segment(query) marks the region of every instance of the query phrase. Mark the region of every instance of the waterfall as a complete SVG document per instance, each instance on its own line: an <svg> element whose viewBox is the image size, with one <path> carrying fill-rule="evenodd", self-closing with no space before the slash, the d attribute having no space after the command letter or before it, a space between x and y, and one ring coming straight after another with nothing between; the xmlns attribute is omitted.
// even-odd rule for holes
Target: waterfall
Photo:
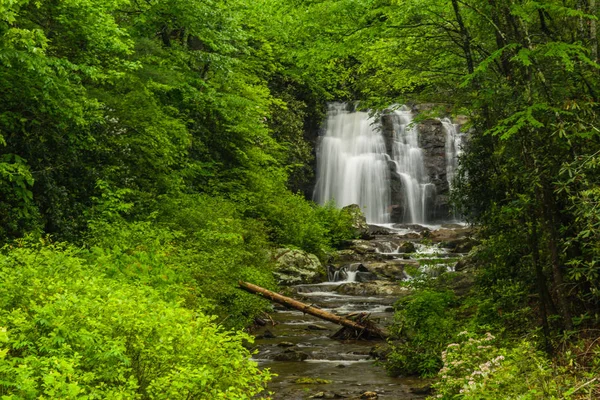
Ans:
<svg viewBox="0 0 600 400"><path fill-rule="evenodd" d="M365 112L347 112L347 105L342 103L331 103L329 107L325 128L325 134L321 136L317 149L317 181L314 197L317 202L323 204L330 201L335 201L336 205L340 207L358 203L369 223L389 223L389 211L390 201L388 156L383 138L375 120Z"/></svg>
<svg viewBox="0 0 600 400"><path fill-rule="evenodd" d="M462 140L459 130L459 126L457 124L453 124L448 118L443 118L441 121L446 132L446 144L445 149L447 177L447 181L450 188L452 188L452 186L458 164L458 158L462 152L461 146Z"/></svg>
<svg viewBox="0 0 600 400"><path fill-rule="evenodd" d="M435 195L435 185L429 182L429 178L426 172L424 164L423 150L419 146L419 133L416 124L412 124L412 114L410 110L403 105L399 110L394 111L395 117L393 121L394 129L393 154L392 152L393 159L396 164L396 171L401 177L405 195L407 215L406 214L405 222L421 224L426 222L427 216L427 200Z"/></svg>
<svg viewBox="0 0 600 400"><path fill-rule="evenodd" d="M397 222L421 224L454 219L450 212L446 194L456 173L461 141L458 125L445 118L428 126L426 133L420 133L417 124L413 124L412 110L404 106L392 111L386 110L380 118L373 118L366 112L349 111L345 103L330 103L327 116L317 147L317 180L314 192L314 200L322 205L332 200L339 207L357 203L364 213L368 223L382 223Z"/></svg>

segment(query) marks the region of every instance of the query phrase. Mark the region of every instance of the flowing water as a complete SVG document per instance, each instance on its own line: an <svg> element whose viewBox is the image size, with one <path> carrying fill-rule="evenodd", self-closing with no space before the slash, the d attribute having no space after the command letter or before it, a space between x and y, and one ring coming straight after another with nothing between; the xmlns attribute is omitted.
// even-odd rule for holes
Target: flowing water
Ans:
<svg viewBox="0 0 600 400"><path fill-rule="evenodd" d="M389 172L388 162L389 158L377 121L369 116L367 112L351 112L347 110L348 106L343 103L331 103L329 107L325 128L326 132L320 139L317 160L317 183L315 189L315 201L321 204L334 200L339 207L357 203L370 223L385 223L389 221L388 209L390 205Z"/></svg>
<svg viewBox="0 0 600 400"><path fill-rule="evenodd" d="M446 186L437 186L430 179L444 180L439 173L427 169L424 151L421 147L418 124L413 123L413 113L405 106L386 111L386 118L391 121L391 132L384 132L381 118L376 118L363 111L351 111L346 103L331 103L317 149L317 181L314 192L314 200L322 205L333 200L339 208L357 203L367 218L367 222L374 224L390 223L392 213L393 201L402 202L402 220L397 222L423 224L427 223L438 196L448 195ZM445 152L435 152L428 157L441 157L446 165L444 173L450 187L456 172L462 139L459 127L445 117L441 121L444 132ZM392 175L400 177L401 199L392 200L394 181ZM455 219L453 214L444 219L448 221Z"/></svg>
<svg viewBox="0 0 600 400"><path fill-rule="evenodd" d="M396 170L402 178L403 187L408 205L406 208L408 212L406 222L422 224L426 222L427 208L427 200L435 196L436 186L429 182L429 177L425 169L423 151L419 146L419 134L417 125L412 123L412 112L404 106L401 109L394 111L393 127L394 125L393 159L396 165Z"/></svg>
<svg viewBox="0 0 600 400"><path fill-rule="evenodd" d="M351 340L336 340L329 338L341 327L295 310L276 305L266 325L255 332L257 353L253 357L263 367L269 368L278 375L269 386L274 399L344 398L357 399L366 392L376 392L379 399L424 399L426 395L418 394L418 389L427 383L417 378L391 378L374 357L373 348L386 342ZM341 260L329 269L329 280L319 284L302 284L287 289L295 299L341 316L365 312L380 326L389 327L393 320L393 304L398 298L407 294L409 289L400 288L399 281L413 279L409 273L420 270L426 273L435 266L450 268L456 261L457 254L452 254L436 245L424 245L403 236L412 229L398 229L392 234L376 237L370 241L361 241L372 249L353 260ZM414 244L416 250L409 253L402 252L408 242Z"/></svg>

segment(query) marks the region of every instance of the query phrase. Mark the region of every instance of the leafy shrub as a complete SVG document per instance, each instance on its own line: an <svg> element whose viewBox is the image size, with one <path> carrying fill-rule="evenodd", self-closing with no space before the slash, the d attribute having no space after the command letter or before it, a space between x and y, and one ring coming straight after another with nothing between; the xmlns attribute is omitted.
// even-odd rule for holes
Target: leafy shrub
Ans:
<svg viewBox="0 0 600 400"><path fill-rule="evenodd" d="M110 277L141 283L157 288L165 299L183 298L187 307L209 309L220 318L227 327L240 328L247 326L267 305L266 301L237 289L237 280L247 280L265 287L274 287L271 262L268 250L270 245L264 232L264 226L258 221L241 217L237 205L225 199L199 195L188 195L162 199L159 203L159 210L144 221L129 222L118 216L91 221L87 244L92 248L90 261L97 262Z"/></svg>
<svg viewBox="0 0 600 400"><path fill-rule="evenodd" d="M41 245L36 247L4 248L0 256L0 325L7 329L0 334L0 393L8 398L167 399L208 399L225 398L248 399L261 391L269 376L268 371L259 371L255 363L249 360L249 353L240 343L249 337L242 333L226 333L215 323L213 318L166 300L153 288L142 284L107 278L83 257L81 250L59 245Z"/></svg>
<svg viewBox="0 0 600 400"><path fill-rule="evenodd" d="M456 313L452 308L456 300L454 294L450 291L443 291L421 290L401 300L397 305L399 309L396 313L392 333L400 339L401 344L393 344L393 350L388 359L387 368L394 374L432 376L441 368L442 364L441 352L454 336L458 328L456 320Z"/></svg>
<svg viewBox="0 0 600 400"><path fill-rule="evenodd" d="M438 375L439 381L433 385L437 394L431 398L450 399L553 399L564 398L560 393L559 385L553 380L553 373L550 362L529 341L522 341L513 348L509 349L498 347L494 336L489 333L481 337L476 337L466 332L461 332L458 336L458 342L450 344L442 354L444 365Z"/></svg>
<svg viewBox="0 0 600 400"><path fill-rule="evenodd" d="M283 193L276 195L270 200L264 204L260 205L258 210L266 221L272 241L282 246L296 247L321 257L333 247L338 246L348 240L353 239L355 235L351 226L351 217L347 214L336 208L331 204L324 206L320 206L306 201L302 196Z"/></svg>

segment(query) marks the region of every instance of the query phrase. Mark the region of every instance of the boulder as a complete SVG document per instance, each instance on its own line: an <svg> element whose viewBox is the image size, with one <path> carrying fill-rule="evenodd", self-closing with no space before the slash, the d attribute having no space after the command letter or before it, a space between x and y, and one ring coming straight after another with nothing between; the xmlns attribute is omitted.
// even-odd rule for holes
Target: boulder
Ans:
<svg viewBox="0 0 600 400"><path fill-rule="evenodd" d="M309 357L308 354L303 352L292 349L288 349L283 352L275 355L273 358L275 361L298 362L306 360Z"/></svg>
<svg viewBox="0 0 600 400"><path fill-rule="evenodd" d="M326 275L325 270L316 256L301 250L289 249L284 248L275 250L273 257L276 263L276 268L273 274L280 285L292 285L312 283L316 283L322 281Z"/></svg>
<svg viewBox="0 0 600 400"><path fill-rule="evenodd" d="M369 233L372 237L377 235L381 236L386 235L391 235L395 233L391 230L387 228L381 226L375 225L370 225L369 223Z"/></svg>
<svg viewBox="0 0 600 400"><path fill-rule="evenodd" d="M414 243L410 242L403 242L399 247L398 253L414 253L416 250Z"/></svg>
<svg viewBox="0 0 600 400"><path fill-rule="evenodd" d="M351 218L353 228L356 236L367 239L370 238L370 230L365 217L360 207L356 204L352 204L342 208L342 212L348 214Z"/></svg>
<svg viewBox="0 0 600 400"><path fill-rule="evenodd" d="M401 280L404 278L404 269L406 265L410 265L418 268L419 264L418 261L412 260L401 260L397 259L395 260L391 260L391 262L374 262L364 263L364 265L368 271L384 279Z"/></svg>
<svg viewBox="0 0 600 400"><path fill-rule="evenodd" d="M350 245L351 249L355 251L356 253L364 255L365 254L371 253L375 253L376 251L376 244L371 241L365 240L353 240Z"/></svg>
<svg viewBox="0 0 600 400"><path fill-rule="evenodd" d="M363 283L356 282L348 283L344 283L338 286L335 292L342 294L356 296L374 296L379 295L400 296L409 294L409 289L392 282L379 280Z"/></svg>
<svg viewBox="0 0 600 400"><path fill-rule="evenodd" d="M400 229L412 231L419 233L430 231L430 229L424 226L417 224L399 223L395 223L392 227L396 229Z"/></svg>
<svg viewBox="0 0 600 400"><path fill-rule="evenodd" d="M469 236L472 234L472 229L467 227L463 227L458 229L448 229L442 228L431 232L429 236L430 239L437 242L447 242Z"/></svg>

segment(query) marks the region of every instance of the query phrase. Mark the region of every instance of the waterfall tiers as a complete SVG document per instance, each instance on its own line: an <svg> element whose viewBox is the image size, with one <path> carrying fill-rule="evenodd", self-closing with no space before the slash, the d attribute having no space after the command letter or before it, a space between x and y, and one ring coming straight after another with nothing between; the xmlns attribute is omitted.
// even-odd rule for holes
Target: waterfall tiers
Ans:
<svg viewBox="0 0 600 400"><path fill-rule="evenodd" d="M462 140L459 126L448 119L429 119L419 123L413 123L413 113L407 106L386 110L376 118L363 111L355 111L346 103L330 103L325 123L317 147L317 180L314 192L314 201L323 204L332 200L340 207L358 203L370 224L397 223L425 224L454 221L448 202L450 188L457 169Z"/></svg>

